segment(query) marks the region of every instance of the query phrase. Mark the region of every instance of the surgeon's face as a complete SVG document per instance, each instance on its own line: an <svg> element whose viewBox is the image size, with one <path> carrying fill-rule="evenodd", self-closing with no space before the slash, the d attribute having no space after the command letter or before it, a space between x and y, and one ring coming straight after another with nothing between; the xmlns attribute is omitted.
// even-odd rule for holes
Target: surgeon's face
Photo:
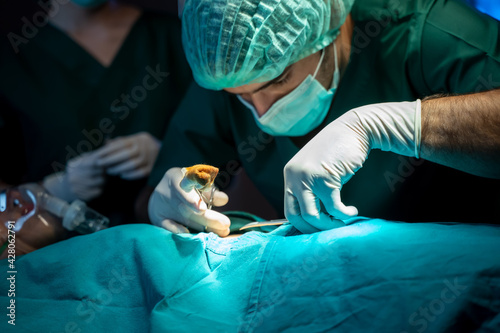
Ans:
<svg viewBox="0 0 500 333"><path fill-rule="evenodd" d="M16 254L17 256L28 253L58 241L64 238L65 232L62 226L60 219L46 211L39 208L29 195L24 191L17 188L11 188L0 193L2 205L0 213L0 246L6 242L11 243L9 253L9 247L2 251L0 255L0 259L7 258L8 254Z"/></svg>
<svg viewBox="0 0 500 333"><path fill-rule="evenodd" d="M260 116L266 113L273 104L281 98L289 93L305 80L308 75L314 73L320 59L321 52L317 52L289 66L281 75L274 79L266 82L245 85L234 88L223 89L230 93L239 95L245 100L253 105ZM340 33L335 42L337 47L340 72L341 78L349 61L351 49L351 45L354 23L349 13L345 22L340 29ZM326 89L329 89L332 82L333 74L335 68L333 47L330 45L324 48L325 57L316 78Z"/></svg>
<svg viewBox="0 0 500 333"><path fill-rule="evenodd" d="M253 105L261 117L274 103L292 91L306 79L309 74L312 75L317 67L321 56L321 50L287 67L283 73L275 79L261 83L249 84L234 88L223 89L230 93L239 95L245 100ZM325 58L319 70L316 78L326 89L330 89L334 68L332 63L333 57L331 50L333 48L330 46L325 49Z"/></svg>

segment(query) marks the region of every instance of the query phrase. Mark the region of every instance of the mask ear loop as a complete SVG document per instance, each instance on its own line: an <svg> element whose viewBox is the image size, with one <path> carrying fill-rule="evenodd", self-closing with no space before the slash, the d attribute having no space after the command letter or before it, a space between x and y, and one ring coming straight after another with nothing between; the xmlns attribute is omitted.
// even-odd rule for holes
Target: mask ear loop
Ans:
<svg viewBox="0 0 500 333"><path fill-rule="evenodd" d="M325 53L323 48L321 51L322 52L319 62L315 71L313 75L314 80L315 79L318 72L321 66L322 62L324 58L324 55Z"/></svg>
<svg viewBox="0 0 500 333"><path fill-rule="evenodd" d="M338 85L340 78L340 73L338 64L337 51L336 45L337 44L333 43L334 50L335 64L335 68L332 80L331 89L335 89L339 86Z"/></svg>
<svg viewBox="0 0 500 333"><path fill-rule="evenodd" d="M334 53L335 63L335 68L330 89L335 89L338 87L339 77L340 76L338 64L337 50L335 42L333 42ZM322 62L324 58L324 53L325 55L324 49L321 50L322 54L320 60L316 69L313 75L314 80L321 66Z"/></svg>

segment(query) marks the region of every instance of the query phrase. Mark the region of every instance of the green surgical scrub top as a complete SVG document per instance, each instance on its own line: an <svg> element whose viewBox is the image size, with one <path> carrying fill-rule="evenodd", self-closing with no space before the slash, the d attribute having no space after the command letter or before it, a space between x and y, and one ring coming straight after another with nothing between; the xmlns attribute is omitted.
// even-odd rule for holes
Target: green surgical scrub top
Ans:
<svg viewBox="0 0 500 333"><path fill-rule="evenodd" d="M37 34L20 45L18 54L8 42L2 45L0 68L0 102L5 105L0 111L0 118L5 118L1 137L10 137L8 164L5 159L0 167L0 178L12 183L38 181L50 174L62 170L69 159L102 146L106 139L145 131L160 139L164 136L167 124L181 100L191 81L191 73L183 53L180 34L180 23L176 17L145 12L134 24L110 66L105 68L90 54L59 29L49 24L39 28ZM138 191L146 183L146 179L135 181L124 181L117 177L108 177L102 196L90 204L115 222L125 213L127 221L133 221L132 212L133 203Z"/></svg>
<svg viewBox="0 0 500 333"><path fill-rule="evenodd" d="M372 103L410 101L440 93L471 93L500 87L500 63L499 22L457 1L435 0L401 1L377 0L357 0L352 10L352 16L355 23L350 61L344 74L328 115L321 128L352 108ZM226 185L240 163L261 192L279 212L283 212L284 183L283 168L300 148L288 137L272 137L260 131L250 111L233 96L223 91L207 91L193 84L172 121L166 135L160 156L150 178L150 185L158 183L165 171L174 166L180 167L198 163L209 163L222 168L218 186ZM347 205L355 205L362 216L408 221L500 221L500 181L475 176L429 162L373 149L364 165L342 189L342 200Z"/></svg>

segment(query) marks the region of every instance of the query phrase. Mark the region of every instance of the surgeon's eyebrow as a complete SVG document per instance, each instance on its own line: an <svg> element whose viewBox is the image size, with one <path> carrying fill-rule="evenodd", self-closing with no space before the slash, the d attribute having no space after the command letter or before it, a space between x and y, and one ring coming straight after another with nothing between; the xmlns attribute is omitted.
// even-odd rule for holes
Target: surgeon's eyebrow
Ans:
<svg viewBox="0 0 500 333"><path fill-rule="evenodd" d="M292 65L291 65L287 67L286 67L282 74L281 74L277 77L271 80L262 86L251 92L251 94L254 94L278 82L290 72Z"/></svg>

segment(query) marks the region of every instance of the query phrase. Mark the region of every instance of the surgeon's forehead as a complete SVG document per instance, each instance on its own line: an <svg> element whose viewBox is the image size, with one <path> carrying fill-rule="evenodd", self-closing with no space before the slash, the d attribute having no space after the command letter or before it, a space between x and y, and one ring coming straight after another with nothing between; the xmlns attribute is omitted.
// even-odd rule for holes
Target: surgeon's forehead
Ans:
<svg viewBox="0 0 500 333"><path fill-rule="evenodd" d="M224 90L229 93L239 95L251 93L254 91L258 90L268 82L264 82L262 83L258 83L243 85L238 87L230 88L225 88Z"/></svg>
<svg viewBox="0 0 500 333"><path fill-rule="evenodd" d="M248 84L237 87L231 88L225 88L224 90L227 92L234 94L242 95L243 94L252 94L264 89L276 82L280 80L288 73L289 73L293 65L293 64L287 67L286 67L284 71L279 75L275 78L271 80L259 83Z"/></svg>

